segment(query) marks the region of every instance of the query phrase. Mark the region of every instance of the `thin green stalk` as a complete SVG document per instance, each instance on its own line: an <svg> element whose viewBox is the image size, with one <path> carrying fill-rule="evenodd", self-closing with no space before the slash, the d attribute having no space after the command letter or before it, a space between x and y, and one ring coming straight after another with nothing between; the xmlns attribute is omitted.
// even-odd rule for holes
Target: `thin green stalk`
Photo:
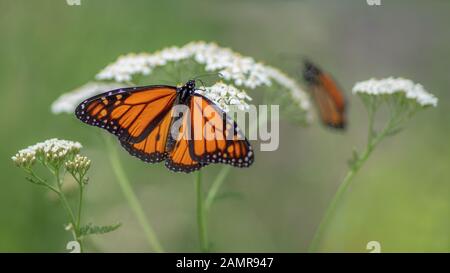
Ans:
<svg viewBox="0 0 450 273"><path fill-rule="evenodd" d="M223 166L221 170L213 182L207 194L205 201L205 211L209 211L220 188L225 180L231 169L231 167L229 166Z"/></svg>
<svg viewBox="0 0 450 273"><path fill-rule="evenodd" d="M147 240L150 246L157 252L164 252L164 251L153 229L150 224L148 219L144 212L142 207L138 200L138 199L131 186L130 182L125 173L116 150L116 148L110 137L105 135L105 140L109 154L110 163L115 174L120 187L131 209L135 215L144 231Z"/></svg>
<svg viewBox="0 0 450 273"><path fill-rule="evenodd" d="M27 179L31 182L35 184L40 185L46 187L57 194L58 196L59 194L59 193L58 189L52 186L45 181L41 178L36 175L32 169L25 169L25 171L32 177L29 179Z"/></svg>
<svg viewBox="0 0 450 273"><path fill-rule="evenodd" d="M79 243L80 247L80 251L83 252L83 246L82 242L80 238L79 230L80 226L81 210L81 205L82 195L80 195L80 202L79 207L78 218L76 218L71 208L69 203L64 194L62 190L62 184L60 176L59 169L56 169L47 165L46 165L55 177L56 183L56 187L49 184L41 178L35 174L32 169L28 169L24 170L32 177L29 180L33 183L46 187L52 191L56 193L60 200L67 215L68 215L71 226L72 233L73 239Z"/></svg>
<svg viewBox="0 0 450 273"><path fill-rule="evenodd" d="M80 252L83 252L83 244L80 237L81 236L80 232L81 224L81 218L82 206L83 190L81 187L80 189L79 203L78 210L78 216L77 220L76 227L75 227L78 241L80 245Z"/></svg>
<svg viewBox="0 0 450 273"><path fill-rule="evenodd" d="M200 246L202 251L204 252L208 252L208 247L209 245L208 240L206 220L206 216L204 204L203 193L202 182L201 171L199 170L196 175L195 178L195 186L197 198L197 220L199 236Z"/></svg>
<svg viewBox="0 0 450 273"><path fill-rule="evenodd" d="M336 209L338 204L342 198L343 195L347 190L353 177L367 159L370 154L372 149L366 149L363 157L359 161L355 163L355 167L350 169L346 175L344 179L331 201L315 233L309 248L308 252L317 252L317 250L325 229L328 225Z"/></svg>
<svg viewBox="0 0 450 273"><path fill-rule="evenodd" d="M70 218L71 224L72 224L74 228L76 228L75 223L76 225L76 220L68 201L62 191L61 183L58 169L54 174L55 174L56 179L56 183L58 190L58 194L63 205Z"/></svg>
<svg viewBox="0 0 450 273"><path fill-rule="evenodd" d="M58 195L64 208L70 219L71 220L69 220L72 226L72 233L74 240L78 242L80 246L80 252L83 252L83 244L80 238L79 229L79 225L77 220L71 208L69 203L64 194L62 190L62 185L60 176L59 171L59 169L53 170L53 172L56 179L56 183L58 191Z"/></svg>
<svg viewBox="0 0 450 273"><path fill-rule="evenodd" d="M338 189L326 211L315 233L309 248L308 252L315 252L317 251L320 240L323 236L324 229L328 224L336 208L337 203L339 202L343 194L347 189L349 185L351 180L355 173L355 169L351 169L347 174Z"/></svg>
<svg viewBox="0 0 450 273"><path fill-rule="evenodd" d="M369 127L368 142L365 150L355 163L354 162L337 191L326 210L324 215L315 233L309 248L309 252L317 252L320 241L323 237L324 230L330 222L344 194L349 187L353 177L365 163L371 154L374 149L392 128L392 119L390 120L381 132L377 134L374 129L374 112L369 110Z"/></svg>
<svg viewBox="0 0 450 273"><path fill-rule="evenodd" d="M79 182L79 199L78 210L77 227L78 231L80 228L81 220L82 206L83 194L84 186L82 180L82 178Z"/></svg>

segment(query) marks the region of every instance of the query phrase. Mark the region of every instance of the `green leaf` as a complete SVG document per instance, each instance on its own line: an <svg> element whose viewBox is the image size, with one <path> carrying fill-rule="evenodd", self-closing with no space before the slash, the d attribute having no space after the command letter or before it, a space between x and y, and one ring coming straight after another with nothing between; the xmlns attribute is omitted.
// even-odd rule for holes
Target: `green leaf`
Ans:
<svg viewBox="0 0 450 273"><path fill-rule="evenodd" d="M103 234L111 232L117 229L121 226L121 223L115 224L116 225L98 226L94 225L91 223L88 224L80 228L80 236L86 236L94 234Z"/></svg>

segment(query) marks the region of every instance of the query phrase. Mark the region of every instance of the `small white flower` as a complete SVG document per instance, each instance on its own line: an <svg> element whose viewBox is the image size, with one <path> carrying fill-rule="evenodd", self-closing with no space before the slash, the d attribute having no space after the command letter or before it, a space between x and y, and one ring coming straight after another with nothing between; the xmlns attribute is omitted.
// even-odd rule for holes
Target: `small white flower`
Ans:
<svg viewBox="0 0 450 273"><path fill-rule="evenodd" d="M76 173L85 174L88 170L90 168L91 162L87 157L77 154L73 160L70 160L65 163L66 170L71 173Z"/></svg>
<svg viewBox="0 0 450 273"><path fill-rule="evenodd" d="M241 91L232 85L228 85L222 82L219 82L210 87L205 87L205 89L199 89L195 92L205 96L211 100L219 106L223 111L228 112L231 105L238 107L238 109L244 111L249 109L249 104L245 101L251 101L251 98L247 95L245 91Z"/></svg>
<svg viewBox="0 0 450 273"><path fill-rule="evenodd" d="M47 163L55 163L64 161L67 157L72 156L78 153L82 147L81 143L65 140L61 140L54 138L36 144L28 147L19 151L12 159L18 166L23 167L31 167L35 163L36 159L40 160Z"/></svg>
<svg viewBox="0 0 450 273"><path fill-rule="evenodd" d="M403 93L405 97L416 102L422 106L430 106L437 107L438 99L433 95L427 92L422 85L416 84L410 80L402 78L395 78L392 77L388 78L379 80L375 79L371 79L367 81L361 82L356 83L353 89L353 93L355 94L359 93L371 95L382 95L398 93Z"/></svg>
<svg viewBox="0 0 450 273"><path fill-rule="evenodd" d="M124 84L114 83L90 82L70 92L64 94L60 96L57 100L52 103L51 109L52 113L56 114L63 113L68 113L72 114L79 103L88 98L98 94L122 87L124 87Z"/></svg>
<svg viewBox="0 0 450 273"><path fill-rule="evenodd" d="M25 150L22 150L22 151L11 157L11 158L16 165L20 167L24 167L27 168L31 166L35 163L36 159L35 155L33 152Z"/></svg>

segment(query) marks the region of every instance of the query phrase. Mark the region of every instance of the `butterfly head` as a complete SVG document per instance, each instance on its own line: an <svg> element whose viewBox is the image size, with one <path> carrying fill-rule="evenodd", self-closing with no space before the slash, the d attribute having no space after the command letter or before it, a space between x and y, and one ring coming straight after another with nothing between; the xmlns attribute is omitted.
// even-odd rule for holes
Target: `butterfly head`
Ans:
<svg viewBox="0 0 450 273"><path fill-rule="evenodd" d="M196 86L196 84L195 80L189 80L186 84L180 87L178 87L177 91L179 95L180 101L182 103L186 103L190 97L194 94Z"/></svg>
<svg viewBox="0 0 450 273"><path fill-rule="evenodd" d="M308 60L305 59L304 62L303 76L306 82L310 84L317 84L317 78L320 73L321 75L321 71L318 67Z"/></svg>
<svg viewBox="0 0 450 273"><path fill-rule="evenodd" d="M185 85L185 87L189 90L190 90L194 91L196 84L195 80L189 80Z"/></svg>

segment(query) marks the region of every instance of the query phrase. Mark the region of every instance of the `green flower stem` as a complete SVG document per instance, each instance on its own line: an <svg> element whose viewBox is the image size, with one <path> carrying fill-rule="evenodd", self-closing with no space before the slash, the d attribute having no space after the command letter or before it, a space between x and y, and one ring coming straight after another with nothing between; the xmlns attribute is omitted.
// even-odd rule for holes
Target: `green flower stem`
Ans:
<svg viewBox="0 0 450 273"><path fill-rule="evenodd" d="M59 170L49 166L47 166L52 173L55 177L56 183L56 187L49 184L44 180L35 174L35 172L30 168L24 169L30 176L29 181L35 184L43 186L56 193L60 200L67 215L68 215L71 226L72 233L73 239L79 243L80 247L80 251L83 252L83 244L79 235L80 224L82 195L80 195L80 202L79 207L78 218L76 219L74 214L62 190L62 184L60 176ZM82 191L79 192L82 194Z"/></svg>
<svg viewBox="0 0 450 273"><path fill-rule="evenodd" d="M59 169L52 170L52 171L56 179L56 183L58 191L58 195L64 208L70 219L72 233L74 240L78 242L80 246L80 252L83 252L83 244L81 239L80 238L79 227L78 222L71 208L69 203L64 194L62 190L62 184Z"/></svg>
<svg viewBox="0 0 450 273"><path fill-rule="evenodd" d="M221 170L213 182L207 194L205 201L205 211L209 211L220 188L225 180L231 169L231 167L229 166L223 166Z"/></svg>
<svg viewBox="0 0 450 273"><path fill-rule="evenodd" d="M324 215L313 238L309 248L309 252L317 252L320 241L322 239L325 229L329 224L338 206L341 201L344 194L349 187L353 177L365 163L371 154L374 149L380 142L394 127L394 118L392 117L384 128L380 133L376 133L374 129L374 119L375 111L369 110L369 129L368 140L366 148L363 154L353 163L340 186L337 191L326 210Z"/></svg>
<svg viewBox="0 0 450 273"><path fill-rule="evenodd" d="M73 213L68 201L62 191L61 183L59 173L59 171L57 171L56 170L55 175L57 182L56 182L58 190L58 194L63 205L70 218L70 221L74 228L76 228L76 219L74 213Z"/></svg>
<svg viewBox="0 0 450 273"><path fill-rule="evenodd" d="M83 179L80 179L79 184L79 199L78 210L77 227L78 231L80 228L81 220L82 208L83 194L84 188Z"/></svg>
<svg viewBox="0 0 450 273"><path fill-rule="evenodd" d="M195 188L196 192L197 218L198 229L199 235L200 247L203 252L209 252L209 244L207 226L207 215L218 193L220 188L225 180L231 169L231 166L223 166L221 170L212 183L212 184L207 193L206 198L203 198L203 193L201 171L198 171L195 177Z"/></svg>
<svg viewBox="0 0 450 273"><path fill-rule="evenodd" d="M32 177L26 179L32 183L46 187L57 194L58 196L59 194L59 193L58 189L49 184L45 181L36 175L34 171L32 170L33 169L27 168L24 170Z"/></svg>
<svg viewBox="0 0 450 273"><path fill-rule="evenodd" d="M195 178L195 186L197 198L197 220L199 236L200 246L202 251L204 252L208 252L209 248L207 229L206 218L206 213L204 203L201 171L199 170L196 175Z"/></svg>
<svg viewBox="0 0 450 273"><path fill-rule="evenodd" d="M148 219L144 212L142 207L138 200L138 199L131 186L130 182L125 173L116 150L116 148L110 137L104 134L105 140L109 154L110 163L115 174L120 187L131 209L135 215L144 231L148 242L151 247L157 252L164 252L164 251L153 229L149 223Z"/></svg>

